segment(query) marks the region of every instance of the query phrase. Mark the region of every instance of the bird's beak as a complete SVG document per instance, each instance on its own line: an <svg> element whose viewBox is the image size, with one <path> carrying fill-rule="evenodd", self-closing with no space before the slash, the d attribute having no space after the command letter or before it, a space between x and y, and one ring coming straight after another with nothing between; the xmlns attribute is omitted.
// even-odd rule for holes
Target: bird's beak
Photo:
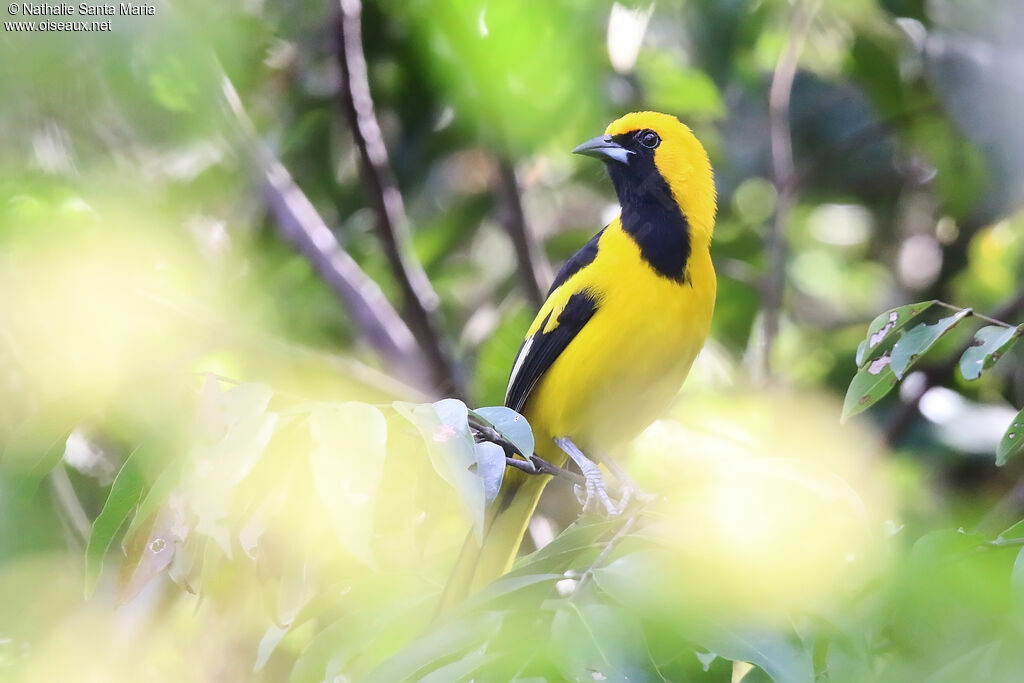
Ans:
<svg viewBox="0 0 1024 683"><path fill-rule="evenodd" d="M629 157L634 153L625 148L612 140L611 136L606 135L596 137L581 144L574 149L572 153L593 157L604 160L610 160L625 164L629 164Z"/></svg>

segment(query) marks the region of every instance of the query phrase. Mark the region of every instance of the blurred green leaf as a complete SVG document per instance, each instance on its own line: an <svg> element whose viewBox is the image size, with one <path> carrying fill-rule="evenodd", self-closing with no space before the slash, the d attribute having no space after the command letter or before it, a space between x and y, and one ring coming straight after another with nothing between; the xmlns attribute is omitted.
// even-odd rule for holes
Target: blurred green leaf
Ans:
<svg viewBox="0 0 1024 683"><path fill-rule="evenodd" d="M899 339L893 349L889 366L891 370L897 379L902 379L908 369L914 365L919 357L933 347L939 339L962 320L971 314L971 309L963 309L952 315L941 319L933 324L919 324L913 328Z"/></svg>
<svg viewBox="0 0 1024 683"><path fill-rule="evenodd" d="M996 464L999 466L1006 464L1010 458L1019 456L1024 450L1024 409L1014 417L1014 418L1002 437L997 449L996 460Z"/></svg>
<svg viewBox="0 0 1024 683"><path fill-rule="evenodd" d="M883 342L895 339L895 333L901 330L910 322L927 311L938 302L933 300L898 307L879 315L870 323L865 340L858 346L856 360L858 367L862 367L866 363L880 356L887 346Z"/></svg>
<svg viewBox="0 0 1024 683"><path fill-rule="evenodd" d="M374 506L383 475L386 450L387 426L384 416L376 407L362 403L350 402L335 406L322 406L314 409L309 418L309 428L313 443L310 460L315 487L337 537L346 550L368 565L375 566L371 543L374 525Z"/></svg>
<svg viewBox="0 0 1024 683"><path fill-rule="evenodd" d="M841 419L844 421L870 407L883 398L897 384L897 378L890 368L891 356L887 353L873 360L857 372L850 384L845 396Z"/></svg>
<svg viewBox="0 0 1024 683"><path fill-rule="evenodd" d="M468 410L464 403L456 399L444 399L432 404L414 404L396 401L393 405L396 411L414 425L423 437L429 458L435 470L458 494L478 538L482 539L486 497L483 479L473 471L477 463L476 445L468 424Z"/></svg>
<svg viewBox="0 0 1024 683"><path fill-rule="evenodd" d="M363 680L369 683L389 683L416 679L430 671L432 666L459 656L496 635L501 626L503 614L499 612L481 612L469 618L455 621L432 629L422 637L405 647L368 674Z"/></svg>
<svg viewBox="0 0 1024 683"><path fill-rule="evenodd" d="M698 643L719 656L736 661L746 661L754 664L765 671L775 683L813 683L815 676L811 653L799 644L794 634L785 634L775 631L745 627L737 628L726 626L717 627L701 628L694 638Z"/></svg>
<svg viewBox="0 0 1024 683"><path fill-rule="evenodd" d="M567 599L559 605L551 624L551 644L557 666L564 680L643 680L647 659L647 651L642 630L635 617L615 607L596 603L577 603Z"/></svg>
<svg viewBox="0 0 1024 683"><path fill-rule="evenodd" d="M137 447L127 458L114 480L102 509L94 521L85 554L85 588L87 595L93 592L102 570L104 559L115 535L141 499L145 490L146 481L138 461L140 447Z"/></svg>
<svg viewBox="0 0 1024 683"><path fill-rule="evenodd" d="M717 117L723 113L724 107L717 87L714 82L705 72L678 62L672 55L664 51L648 51L641 54L637 67L637 71L645 87L652 109L685 116Z"/></svg>
<svg viewBox="0 0 1024 683"><path fill-rule="evenodd" d="M989 325L978 330L971 347L966 350L960 360L959 367L964 378L969 381L977 379L986 370L996 363L1002 355L1012 347L1024 332L1024 326L1013 328L1006 328L1001 326Z"/></svg>

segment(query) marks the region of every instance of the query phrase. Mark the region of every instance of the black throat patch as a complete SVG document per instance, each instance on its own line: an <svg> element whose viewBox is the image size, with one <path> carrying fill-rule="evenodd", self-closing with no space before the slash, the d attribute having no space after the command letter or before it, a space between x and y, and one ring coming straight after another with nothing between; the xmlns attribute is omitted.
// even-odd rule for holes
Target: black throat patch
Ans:
<svg viewBox="0 0 1024 683"><path fill-rule="evenodd" d="M605 163L614 186L622 209L621 220L623 229L639 246L643 259L660 275L679 282L687 282L686 267L691 251L689 227L686 218L672 195L670 187L658 170L654 162L654 150L646 149L634 141L632 133L612 137L616 142L634 152L628 166L611 160Z"/></svg>

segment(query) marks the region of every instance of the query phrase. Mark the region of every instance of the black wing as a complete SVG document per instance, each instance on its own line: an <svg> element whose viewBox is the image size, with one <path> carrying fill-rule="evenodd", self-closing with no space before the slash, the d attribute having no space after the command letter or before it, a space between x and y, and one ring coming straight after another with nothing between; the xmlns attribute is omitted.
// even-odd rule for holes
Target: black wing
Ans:
<svg viewBox="0 0 1024 683"><path fill-rule="evenodd" d="M598 243L606 228L603 228L596 234L568 260L564 264L557 274L548 292L548 296L577 272L594 261L598 252Z"/></svg>
<svg viewBox="0 0 1024 683"><path fill-rule="evenodd" d="M587 290L571 295L557 319L557 325L547 333L543 332L550 318L550 313L544 320L536 333L525 341L517 355L505 401L505 405L521 413L531 392L554 362L592 317L597 310L597 301Z"/></svg>

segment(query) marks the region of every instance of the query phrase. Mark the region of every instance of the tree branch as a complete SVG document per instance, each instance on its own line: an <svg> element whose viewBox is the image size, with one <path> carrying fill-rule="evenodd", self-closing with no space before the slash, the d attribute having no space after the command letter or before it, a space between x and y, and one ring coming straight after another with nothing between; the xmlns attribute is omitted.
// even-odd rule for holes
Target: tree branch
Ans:
<svg viewBox="0 0 1024 683"><path fill-rule="evenodd" d="M545 474L560 478L580 486L585 486L586 480L583 476L553 464L532 453L528 458L517 449L518 448L490 426L470 415L469 422L471 428L477 441L488 441L500 446L505 451L506 465L520 470L530 474Z"/></svg>
<svg viewBox="0 0 1024 683"><path fill-rule="evenodd" d="M285 169L258 136L230 80L225 75L222 79L222 93L242 139L241 149L254 163L259 173L268 207L282 236L307 258L344 306L367 342L390 364L411 379L411 383L421 387L429 385L426 360L422 355L410 330L378 286L343 249L312 204Z"/></svg>
<svg viewBox="0 0 1024 683"><path fill-rule="evenodd" d="M453 360L444 337L442 323L438 314L439 298L422 268L408 249L408 221L402 197L390 166L387 152L375 112L369 84L361 34L361 0L337 0L336 29L336 53L341 75L341 104L359 154L363 186L377 218L376 223L378 235L403 297L405 314L412 332L431 365L433 380L442 394L463 394L461 373Z"/></svg>
<svg viewBox="0 0 1024 683"><path fill-rule="evenodd" d="M775 67L769 93L769 121L773 176L777 194L776 209L765 240L765 246L768 258L768 268L763 282L762 297L764 315L760 370L763 381L770 382L772 374L771 354L778 331L785 283L785 272L787 247L785 235L789 214L796 202L795 174L790 125L790 104L792 87L802 46L817 6L817 0L805 0L798 5L792 14L787 42Z"/></svg>
<svg viewBox="0 0 1024 683"><path fill-rule="evenodd" d="M546 291L552 280L551 270L540 244L536 239L526 221L521 199L521 193L514 165L507 159L501 157L498 161L499 187L504 206L500 214L502 224L512 240L516 253L522 285L530 302L538 307L543 304Z"/></svg>

